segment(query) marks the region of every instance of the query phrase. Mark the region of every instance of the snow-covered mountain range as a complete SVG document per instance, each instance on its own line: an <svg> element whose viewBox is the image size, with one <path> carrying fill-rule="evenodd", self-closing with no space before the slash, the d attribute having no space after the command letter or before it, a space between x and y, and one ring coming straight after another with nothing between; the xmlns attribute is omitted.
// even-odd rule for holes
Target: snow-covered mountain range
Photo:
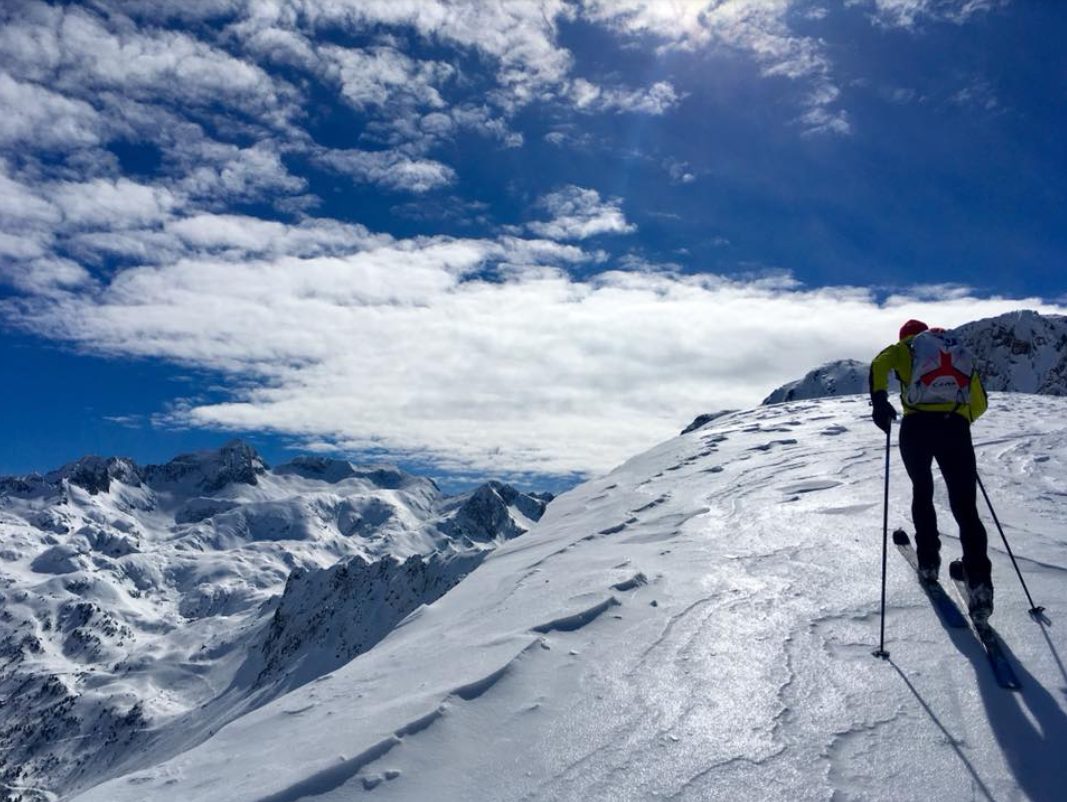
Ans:
<svg viewBox="0 0 1067 802"><path fill-rule="evenodd" d="M1028 310L1021 310L990 318L972 322L954 329L975 357L975 363L986 390L1034 393L1052 395L1067 395L1067 317L1043 314ZM763 401L764 405L790 401L867 392L869 363L853 359L841 359L815 368L800 379L787 383L774 391Z"/></svg>
<svg viewBox="0 0 1067 802"><path fill-rule="evenodd" d="M388 466L360 466L321 457L301 457L271 470L251 446L236 440L217 450L181 455L165 465L142 467L122 458L86 457L47 474L0 480L0 799L34 799L79 788L117 771L134 755L167 756L203 738L226 721L337 666L371 647L411 611L438 598L478 565L495 546L528 530L541 515L550 497L532 497L495 481L459 497L447 497L432 480Z"/></svg>
<svg viewBox="0 0 1067 802"><path fill-rule="evenodd" d="M983 651L970 629L944 629L905 560L889 554L887 663L870 655L878 640L884 444L862 395L791 402L720 416L555 499L531 531L500 546L450 592L409 614L372 649L227 724L202 743L160 763L152 752L139 754L127 773L80 795L77 802L295 802L299 800L611 800L870 800L1061 799L1067 724L1067 582L1067 398L1005 393L974 428L979 464L1032 592L1054 625L1037 624L991 526L998 628L1024 687L1016 693L997 686ZM301 577L293 578L279 617L301 621L332 604L328 586L349 584L352 569L336 568L325 588L304 590ZM910 489L893 448L889 524L907 524ZM960 552L942 488L937 495L948 559Z"/></svg>
<svg viewBox="0 0 1067 802"><path fill-rule="evenodd" d="M395 469L306 456L272 468L240 440L152 467L119 458L86 457L48 474L0 479L0 800L345 800L369 793L381 799L507 800L1060 798L1059 753L1067 739L1067 636L1030 621L1007 559L992 539L999 627L1025 687L1014 696L995 685L973 636L941 628L903 560L890 556L890 664L869 657L876 638L884 444L868 417L865 362L824 365L753 410L716 412L697 419L682 435L551 501L492 481L463 496L447 497L432 480ZM1035 596L1056 622L1067 608L1067 423L1064 386L1067 327L1062 319L1021 312L962 327L989 388L1043 393L999 395L974 430L980 465ZM894 449L891 521L906 525L909 489ZM949 556L959 548L941 490L938 499Z"/></svg>

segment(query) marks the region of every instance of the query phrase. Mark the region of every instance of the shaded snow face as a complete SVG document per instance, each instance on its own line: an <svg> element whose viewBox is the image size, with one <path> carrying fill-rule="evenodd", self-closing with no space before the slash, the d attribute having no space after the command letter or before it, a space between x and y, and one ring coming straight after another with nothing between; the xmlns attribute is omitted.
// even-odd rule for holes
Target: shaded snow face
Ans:
<svg viewBox="0 0 1067 802"><path fill-rule="evenodd" d="M95 788L77 802L184 802L325 799L618 800L681 799L1060 799L1062 754L1067 735L1066 628L1037 629L1007 556L992 543L997 627L1024 684L1018 695L999 688L971 631L943 628L908 563L889 553L886 632L891 663L871 658L878 639L885 436L872 425L865 397L845 396L780 404L722 416L704 427L672 439L554 500L533 530L494 549L469 576L432 604L416 607L372 649L232 722L198 747ZM1067 615L1067 398L1000 393L972 430L979 464L1035 597L1056 621ZM359 618L354 600L366 595L396 616L413 601L410 583L393 590L405 563L375 564L349 564L293 578L272 650L290 672L300 672L299 652L309 641L318 644L305 660L333 659L334 648L351 649L371 622ZM889 525L909 527L910 487L893 444L889 504ZM940 482L936 497L946 561L960 555L956 532ZM411 568L421 586L433 587L435 574L426 564Z"/></svg>
<svg viewBox="0 0 1067 802"><path fill-rule="evenodd" d="M0 720L0 787L23 786L64 794L98 781L130 761L160 759L201 739L229 719L322 672L333 669L375 644L411 611L448 591L498 544L528 530L543 512L545 503L497 482L459 498L446 497L432 480L385 465L360 466L316 457L298 458L272 471L250 445L234 440L217 450L181 455L165 465L143 467L123 458L85 457L45 475L0 478ZM316 618L317 609L304 610L296 596L313 606L326 605L333 614Z"/></svg>

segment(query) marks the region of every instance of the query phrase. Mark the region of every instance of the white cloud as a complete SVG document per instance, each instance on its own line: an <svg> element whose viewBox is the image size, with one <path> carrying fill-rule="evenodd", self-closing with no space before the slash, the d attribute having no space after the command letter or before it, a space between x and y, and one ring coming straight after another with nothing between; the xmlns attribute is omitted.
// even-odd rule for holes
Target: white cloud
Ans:
<svg viewBox="0 0 1067 802"><path fill-rule="evenodd" d="M809 0L716 0L581 0L583 13L590 19L633 36L649 36L659 41L662 49L697 50L713 46L745 52L759 64L765 76L778 76L809 84L810 88L800 100L804 109L796 120L807 134L849 134L851 126L847 112L836 107L840 93L824 42L817 38L796 33L791 26L791 19L796 15L816 21L826 18L825 8L811 8ZM912 28L922 19L964 22L974 15L1005 4L1007 0L848 0L853 5L874 5L874 19L883 25ZM575 96L589 102L589 91Z"/></svg>
<svg viewBox="0 0 1067 802"><path fill-rule="evenodd" d="M377 237L327 255L232 259L188 255L170 264L124 270L102 291L40 295L5 304L8 318L21 325L102 353L159 357L230 373L237 389L229 402L185 405L175 414L182 424L276 431L348 449L380 448L456 470L561 472L602 470L673 433L698 412L757 403L769 390L830 358L870 358L909 316L951 325L1025 305L1063 313L1036 300L981 299L956 291L930 301L928 291L903 292L879 304L867 290L845 287L806 290L787 277L734 280L712 275L682 276L668 272L608 272L582 282L559 269L560 257L582 257L572 246L517 240L391 239ZM294 233L262 228L262 222L232 218L187 223L179 233L214 249L261 236L283 240ZM491 281L479 277L499 261L519 266Z"/></svg>
<svg viewBox="0 0 1067 802"><path fill-rule="evenodd" d="M672 157L669 157L663 160L662 165L667 172L672 182L685 184L694 182L696 178L689 163Z"/></svg>
<svg viewBox="0 0 1067 802"><path fill-rule="evenodd" d="M171 157L182 166L183 176L172 182L174 190L212 207L218 207L234 202L249 203L261 200L272 200L302 192L308 185L303 178L292 175L282 160L280 146L271 140L262 140L247 148L215 141L204 137L195 137L176 142L171 150ZM296 151L300 146L290 146Z"/></svg>
<svg viewBox="0 0 1067 802"><path fill-rule="evenodd" d="M977 108L992 112L1000 108L1000 103L992 86L988 81L977 77L967 85L952 95L950 100L954 105Z"/></svg>
<svg viewBox="0 0 1067 802"><path fill-rule="evenodd" d="M230 214L201 214L174 221L166 226L166 231L176 236L189 248L216 253L230 253L236 259L260 256L272 256L291 255L305 257L351 252L359 248L390 242L389 237L372 235L364 226L339 223L328 219L307 220L295 225Z"/></svg>
<svg viewBox="0 0 1067 802"><path fill-rule="evenodd" d="M585 110L628 112L644 113L652 115L660 115L677 105L681 98L671 83L667 81L657 82L647 89L606 88L595 85L584 79L580 78L574 80L571 86L571 97L577 108Z"/></svg>
<svg viewBox="0 0 1067 802"><path fill-rule="evenodd" d="M11 284L21 290L42 297L50 297L92 284L92 277L86 269L72 260L52 257L45 257L21 261L0 267L0 274Z"/></svg>
<svg viewBox="0 0 1067 802"><path fill-rule="evenodd" d="M335 72L340 83L342 96L354 107L361 110L370 105L384 106L391 101L405 102L440 109L446 105L435 86L453 77L455 70L450 65L437 61L418 61L391 47L378 47L367 49L333 47L320 48L319 52L329 65L328 71Z"/></svg>
<svg viewBox="0 0 1067 802"><path fill-rule="evenodd" d="M120 15L112 16L110 24L88 10L74 6L51 7L34 1L20 4L20 14L0 27L0 55L9 69L63 92L88 95L106 89L120 89L126 97L156 100L163 97L186 103L215 104L223 100L265 113L274 112L279 123L285 115L291 92L285 84L269 77L259 66L235 57L184 32L137 27Z"/></svg>
<svg viewBox="0 0 1067 802"><path fill-rule="evenodd" d="M26 144L46 148L73 148L94 145L100 141L103 124L96 110L86 102L69 99L38 84L18 81L7 73L0 71L0 129L0 146Z"/></svg>
<svg viewBox="0 0 1067 802"><path fill-rule="evenodd" d="M322 149L314 155L316 163L352 177L360 181L378 184L388 189L403 190L420 193L443 187L452 183L456 177L455 171L449 166L437 161L412 157L397 150L373 151L351 150L330 150Z"/></svg>
<svg viewBox="0 0 1067 802"><path fill-rule="evenodd" d="M759 64L764 75L806 82L812 87L804 101L806 109L799 119L808 132L847 134L850 129L843 112L829 108L839 94L833 79L831 62L819 40L794 33L789 24L790 16L801 3L797 0L677 0L670 2L655 0L583 0L583 12L591 19L632 35L646 35L658 39L664 48L693 50L715 46L745 53Z"/></svg>
<svg viewBox="0 0 1067 802"><path fill-rule="evenodd" d="M627 222L619 199L602 200L596 190L569 185L542 197L537 205L552 215L550 220L527 223L527 229L540 236L556 240L581 239L603 234L624 234L636 231L636 226Z"/></svg>
<svg viewBox="0 0 1067 802"><path fill-rule="evenodd" d="M63 182L49 188L50 199L62 212L65 224L72 227L93 226L106 226L113 229L141 226L165 220L176 203L175 197L166 189L138 183L125 178L114 180L98 179L86 182Z"/></svg>
<svg viewBox="0 0 1067 802"><path fill-rule="evenodd" d="M946 21L962 24L978 13L986 12L1007 4L1010 0L849 0L850 5L872 5L874 9L874 17L881 24L892 27L915 28L922 20L935 21Z"/></svg>

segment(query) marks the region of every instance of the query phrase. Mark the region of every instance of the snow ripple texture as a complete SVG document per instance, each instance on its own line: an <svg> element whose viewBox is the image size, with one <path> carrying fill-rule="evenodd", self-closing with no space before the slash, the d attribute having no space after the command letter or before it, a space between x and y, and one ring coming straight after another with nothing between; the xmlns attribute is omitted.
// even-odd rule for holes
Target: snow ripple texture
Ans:
<svg viewBox="0 0 1067 802"><path fill-rule="evenodd" d="M884 440L870 422L866 400L856 396L781 404L723 416L639 456L555 500L531 532L500 547L451 592L414 612L373 648L343 666L231 722L203 744L158 765L112 780L78 797L79 802L201 801L392 800L869 800L1062 799L1067 721L1067 398L996 394L991 412L974 427L979 464L1030 585L1055 625L1043 628L1026 615L1026 603L991 527L997 610L994 619L1024 685L1018 694L998 688L974 636L942 627L905 561L889 556L888 663L870 656L877 642ZM910 490L894 447L890 525L907 525ZM937 497L947 559L960 550L942 486Z"/></svg>

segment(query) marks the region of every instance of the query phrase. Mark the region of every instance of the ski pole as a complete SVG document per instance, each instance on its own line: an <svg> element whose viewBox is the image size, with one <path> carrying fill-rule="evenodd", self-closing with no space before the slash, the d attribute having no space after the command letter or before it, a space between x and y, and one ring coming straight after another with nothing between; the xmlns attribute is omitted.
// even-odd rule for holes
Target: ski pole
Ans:
<svg viewBox="0 0 1067 802"><path fill-rule="evenodd" d="M1045 608L1035 604L1029 591L997 515L982 481L976 470L976 479L1001 537L1030 604L1029 614L1036 620L1040 620Z"/></svg>
<svg viewBox="0 0 1067 802"><path fill-rule="evenodd" d="M887 560L889 484L890 454L891 449L890 437L892 422L889 421L886 432L885 477L883 515L883 538L882 561L880 642L878 649L872 652L873 656L883 659L888 659L890 653L885 650L885 624L886 590Z"/></svg>

